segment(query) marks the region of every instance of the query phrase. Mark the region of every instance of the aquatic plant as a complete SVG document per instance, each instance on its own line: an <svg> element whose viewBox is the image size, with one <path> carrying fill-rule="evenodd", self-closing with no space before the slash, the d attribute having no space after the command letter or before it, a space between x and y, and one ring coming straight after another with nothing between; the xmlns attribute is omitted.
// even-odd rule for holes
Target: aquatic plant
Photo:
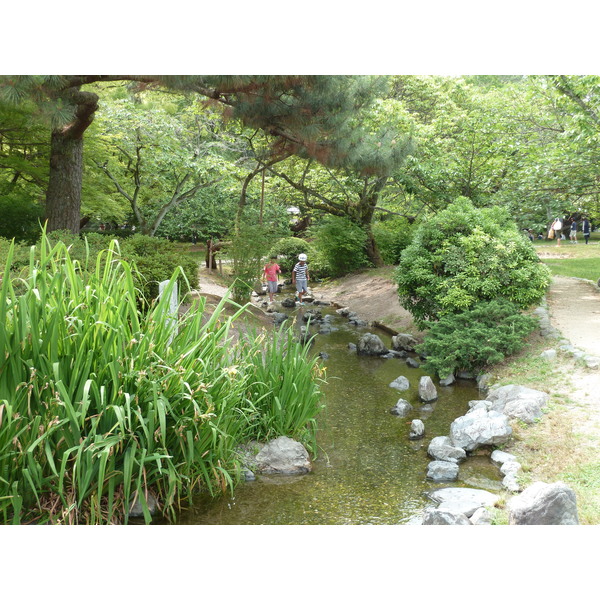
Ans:
<svg viewBox="0 0 600 600"><path fill-rule="evenodd" d="M128 522L132 498L140 499L146 522L151 520L147 502L149 492L158 498L160 512L173 519L182 501L201 488L215 495L234 485L240 471L235 447L265 427L255 425L263 418L249 402L248 387L257 388L254 358L247 360L246 351L254 357L258 341L249 336L244 351L230 352L231 326L246 310L225 297L208 316L204 299L195 302L185 314L174 318L168 301L181 269L176 269L164 294L142 313L134 278L135 267L121 258L117 241L97 255L95 268L82 268L62 241L53 246L44 234L39 249L31 248L29 265L15 292L10 269L14 246L9 251L0 289L0 513L3 522L101 523ZM226 316L225 307L234 307L234 315ZM294 422L288 424L290 433L298 430ZM268 384L261 393L268 398Z"/></svg>

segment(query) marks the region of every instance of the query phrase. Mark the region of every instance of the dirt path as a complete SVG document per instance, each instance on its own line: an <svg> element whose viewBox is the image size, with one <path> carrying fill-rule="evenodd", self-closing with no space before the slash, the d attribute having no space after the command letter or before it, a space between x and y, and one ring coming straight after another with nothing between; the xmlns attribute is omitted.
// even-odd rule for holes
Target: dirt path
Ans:
<svg viewBox="0 0 600 600"><path fill-rule="evenodd" d="M554 276L547 298L552 325L558 329L573 345L595 356L600 356L600 290L593 284L584 280L567 277Z"/></svg>

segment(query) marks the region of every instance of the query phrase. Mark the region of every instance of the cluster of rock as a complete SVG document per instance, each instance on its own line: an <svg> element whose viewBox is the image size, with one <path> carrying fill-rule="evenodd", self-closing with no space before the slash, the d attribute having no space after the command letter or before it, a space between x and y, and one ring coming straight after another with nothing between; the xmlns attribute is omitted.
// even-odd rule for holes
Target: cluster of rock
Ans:
<svg viewBox="0 0 600 600"><path fill-rule="evenodd" d="M469 412L451 422L449 436L435 436L428 445L427 453L431 459L427 468L427 478L435 482L456 481L459 477L460 464L473 452L480 449L492 449L509 441L512 434L511 420L516 419L527 424L533 424L541 417L549 399L548 394L528 387L516 385L505 385L491 390L483 400L469 402ZM550 485L539 482L511 500L509 504L510 524L576 524L578 520L574 493L563 483ZM430 498L440 505L426 508L421 524L491 524L492 517L488 509L500 499L490 492L468 488L445 488L431 493ZM518 478L522 468L515 456L495 448L491 453L490 460L500 471L503 487L514 494L522 491ZM419 382L418 399L424 403L434 402L438 397L437 390L430 377L422 376ZM406 399L400 398L390 413L404 417L414 408ZM424 426L420 420L412 420L409 435L410 439L418 439L424 436ZM392 388L403 392L411 388L407 377L400 376L388 385ZM478 382L480 389L487 389L488 379L483 379Z"/></svg>
<svg viewBox="0 0 600 600"><path fill-rule="evenodd" d="M350 349L360 355L369 356L377 356L387 359L395 358L400 359L404 359L408 366L416 368L422 365L407 353L414 352L414 348L418 341L412 336L408 334L399 334L392 337L392 348L388 349L378 335L371 333L366 333L360 337L357 344L349 344ZM347 309L339 309L344 311Z"/></svg>
<svg viewBox="0 0 600 600"><path fill-rule="evenodd" d="M507 505L509 525L577 525L579 522L575 494L564 482L549 483L535 482L520 494L510 499ZM499 497L487 491L465 488L445 488L436 490L429 495L435 506L425 508L421 522L424 525L492 525L493 517L489 510L498 502Z"/></svg>
<svg viewBox="0 0 600 600"><path fill-rule="evenodd" d="M530 425L541 417L548 400L548 394L527 387L515 385L506 385L492 390L484 400L469 402L469 412L451 422L449 436L436 437L429 443L428 454L435 460L429 465L428 477L435 481L453 480L458 478L458 464L470 453L482 447L495 447L507 443L512 435L511 419L517 419ZM492 453L491 461L498 466L504 476L503 486L513 493L520 490L516 477L521 467L512 456L505 454ZM450 463L442 466L443 462Z"/></svg>

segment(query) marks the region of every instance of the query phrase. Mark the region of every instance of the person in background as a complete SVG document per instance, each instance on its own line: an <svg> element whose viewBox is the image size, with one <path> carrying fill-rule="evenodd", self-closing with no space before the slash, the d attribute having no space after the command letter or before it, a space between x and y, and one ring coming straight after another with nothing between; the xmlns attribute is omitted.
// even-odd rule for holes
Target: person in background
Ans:
<svg viewBox="0 0 600 600"><path fill-rule="evenodd" d="M591 231L591 225L586 215L583 219L582 224L582 230L585 241L585 244L588 244L589 239Z"/></svg>
<svg viewBox="0 0 600 600"><path fill-rule="evenodd" d="M563 225L562 218L557 217L552 224L551 227L557 242L557 246L560 247L561 243L562 233L562 229Z"/></svg>
<svg viewBox="0 0 600 600"><path fill-rule="evenodd" d="M275 254L270 257L270 262L265 265L263 271L263 281L266 280L270 303L274 303L274 293L278 291L278 273L281 273L281 267L276 263L277 257Z"/></svg>
<svg viewBox="0 0 600 600"><path fill-rule="evenodd" d="M574 243L577 244L577 222L575 218L571 218L570 232L569 235L570 243Z"/></svg>
<svg viewBox="0 0 600 600"><path fill-rule="evenodd" d="M303 306L303 295L308 292L308 282L309 278L308 265L306 264L307 258L306 254L302 253L298 257L299 262L294 267L292 273L292 282L295 284L297 292L299 304Z"/></svg>

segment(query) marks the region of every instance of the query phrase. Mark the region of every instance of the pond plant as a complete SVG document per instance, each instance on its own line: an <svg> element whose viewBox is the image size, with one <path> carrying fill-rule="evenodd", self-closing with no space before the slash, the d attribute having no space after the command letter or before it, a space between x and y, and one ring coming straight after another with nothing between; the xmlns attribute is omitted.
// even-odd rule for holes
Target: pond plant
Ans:
<svg viewBox="0 0 600 600"><path fill-rule="evenodd" d="M0 518L3 523L128 523L132 499L140 499L146 523L152 521L147 500L150 491L158 500L160 514L173 521L183 501L202 489L216 495L234 487L242 475L237 448L242 442L284 435L296 436L313 448L322 377L317 361L307 356L307 348L293 341L291 330L250 333L232 350L232 329L247 309L225 298L210 312L202 298L174 320L168 300L181 270L176 269L163 296L151 302L140 304L134 278L135 266L122 259L116 239L96 256L95 266L72 259L64 242L51 243L43 233L41 245L31 248L29 264L16 280L10 269L14 246L9 251L0 287Z"/></svg>

